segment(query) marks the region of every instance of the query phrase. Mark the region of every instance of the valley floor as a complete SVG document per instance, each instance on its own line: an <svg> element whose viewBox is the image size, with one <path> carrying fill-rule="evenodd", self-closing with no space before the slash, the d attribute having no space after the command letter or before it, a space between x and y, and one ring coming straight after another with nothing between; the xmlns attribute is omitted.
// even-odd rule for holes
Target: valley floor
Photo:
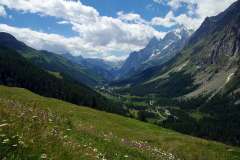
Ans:
<svg viewBox="0 0 240 160"><path fill-rule="evenodd" d="M41 97L25 89L12 88L1 86L0 91L0 159L18 159L77 159L90 160L94 159L111 160L123 160L127 159L132 160L221 160L236 160L240 159L240 149L215 142L192 137L188 136L153 125L116 115L70 104L59 100Z"/></svg>

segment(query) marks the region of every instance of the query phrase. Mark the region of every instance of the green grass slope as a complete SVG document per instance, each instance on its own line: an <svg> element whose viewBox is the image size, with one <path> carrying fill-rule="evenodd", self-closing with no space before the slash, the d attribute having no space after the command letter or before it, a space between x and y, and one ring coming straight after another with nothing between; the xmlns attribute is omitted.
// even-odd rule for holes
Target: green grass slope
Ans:
<svg viewBox="0 0 240 160"><path fill-rule="evenodd" d="M98 111L91 109L70 104L56 99L46 98L34 94L27 90L23 89L0 86L0 159L54 159L81 159L85 160L98 159L121 160L119 159L142 160L175 160L179 159L184 160L238 160L240 157L240 149L214 142L191 137L184 135L149 124L116 115Z"/></svg>

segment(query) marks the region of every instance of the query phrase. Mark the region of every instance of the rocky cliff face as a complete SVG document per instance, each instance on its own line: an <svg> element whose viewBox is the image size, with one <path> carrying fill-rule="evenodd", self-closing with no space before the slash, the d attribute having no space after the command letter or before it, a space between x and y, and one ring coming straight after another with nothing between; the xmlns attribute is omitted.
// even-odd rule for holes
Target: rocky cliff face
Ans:
<svg viewBox="0 0 240 160"><path fill-rule="evenodd" d="M195 63L203 67L207 67L207 65L216 65L221 68L224 67L231 67L237 62L239 58L240 48L240 11L239 13L240 5L240 0L234 4L228 9L226 11L215 17L207 18L199 29L190 40L190 44L194 46L195 52L192 54L195 54L195 57L193 57Z"/></svg>
<svg viewBox="0 0 240 160"><path fill-rule="evenodd" d="M240 1L237 1L228 9L217 16L206 19L202 25L196 32L190 40L190 45L195 45L195 51L193 54L199 54L194 58L197 65L206 66L211 64L218 65L218 67L229 66L234 65L239 58L240 48L240 14L239 9L240 11Z"/></svg>

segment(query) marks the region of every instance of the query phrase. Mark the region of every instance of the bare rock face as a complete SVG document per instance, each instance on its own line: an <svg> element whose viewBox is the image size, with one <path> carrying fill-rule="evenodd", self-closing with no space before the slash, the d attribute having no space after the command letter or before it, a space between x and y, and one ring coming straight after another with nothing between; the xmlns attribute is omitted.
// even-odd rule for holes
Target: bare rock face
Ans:
<svg viewBox="0 0 240 160"><path fill-rule="evenodd" d="M218 15L214 17L209 17L205 20L201 26L194 34L191 38L189 42L189 46L193 45L195 50L192 54L196 56L193 57L195 64L200 65L203 67L208 67L208 65L216 65L221 68L224 67L228 67L235 64L239 60L240 48L240 11L239 13L240 7L240 1L237 1L225 11Z"/></svg>

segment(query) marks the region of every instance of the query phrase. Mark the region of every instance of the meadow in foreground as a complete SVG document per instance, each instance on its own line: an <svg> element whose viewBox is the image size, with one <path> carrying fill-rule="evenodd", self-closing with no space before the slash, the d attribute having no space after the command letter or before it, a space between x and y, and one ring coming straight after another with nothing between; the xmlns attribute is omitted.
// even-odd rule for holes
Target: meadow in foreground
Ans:
<svg viewBox="0 0 240 160"><path fill-rule="evenodd" d="M238 160L240 156L240 149L215 142L195 138L181 134L149 124L116 115L98 111L84 107L74 105L59 100L42 97L24 89L4 87L0 86L0 159L12 160L29 159L75 159L92 160L97 159L108 160L123 160L127 159L132 160L181 160Z"/></svg>

